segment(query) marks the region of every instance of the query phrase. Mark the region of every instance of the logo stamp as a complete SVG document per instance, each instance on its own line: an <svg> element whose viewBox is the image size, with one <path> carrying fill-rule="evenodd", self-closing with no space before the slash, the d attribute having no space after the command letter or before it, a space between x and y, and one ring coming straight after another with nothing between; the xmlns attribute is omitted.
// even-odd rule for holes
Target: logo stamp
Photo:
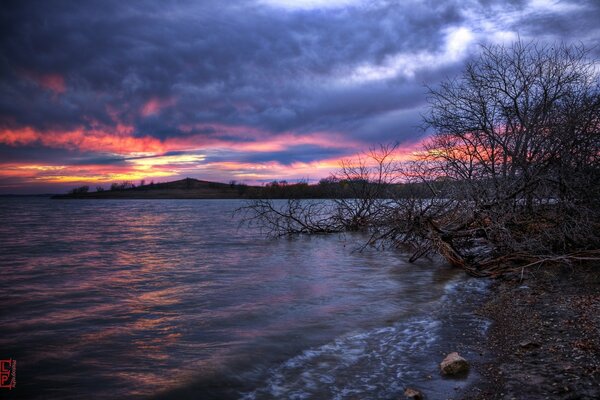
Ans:
<svg viewBox="0 0 600 400"><path fill-rule="evenodd" d="M0 388L5 388L12 389L16 387L16 360L10 359L4 359L0 361Z"/></svg>

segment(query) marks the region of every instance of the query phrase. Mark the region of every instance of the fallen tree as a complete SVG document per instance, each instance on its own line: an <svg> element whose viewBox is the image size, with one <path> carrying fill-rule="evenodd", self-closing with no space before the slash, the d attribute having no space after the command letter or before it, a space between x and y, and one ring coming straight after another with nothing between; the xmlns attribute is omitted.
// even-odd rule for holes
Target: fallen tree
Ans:
<svg viewBox="0 0 600 400"><path fill-rule="evenodd" d="M429 89L429 111L424 117L426 128L432 132L423 149L413 161L400 163L394 159L395 146L383 146L353 161L345 161L332 180L347 182L353 196L329 200L301 202L292 200L283 206L267 200L249 204L245 209L248 221L259 223L275 235L326 233L360 229L370 233L369 245L403 247L412 251L411 261L433 254L441 255L450 263L476 276L496 275L530 266L554 262L567 263L599 258L600 240L600 158L600 85L598 63L589 59L584 47L560 45L552 46L518 42L508 47L497 45L483 47L480 57L468 64L460 77L442 82L438 87Z"/></svg>

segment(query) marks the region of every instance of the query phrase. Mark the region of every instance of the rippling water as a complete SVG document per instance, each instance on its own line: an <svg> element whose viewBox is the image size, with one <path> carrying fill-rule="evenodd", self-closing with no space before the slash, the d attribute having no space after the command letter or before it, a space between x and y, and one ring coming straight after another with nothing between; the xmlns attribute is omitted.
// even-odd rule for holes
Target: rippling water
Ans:
<svg viewBox="0 0 600 400"><path fill-rule="evenodd" d="M351 235L272 240L247 227L240 228L233 211L243 203L237 201L181 200L53 200L41 198L0 199L0 263L1 271L0 358L15 358L18 362L16 394L33 398L106 398L139 397L180 398L308 399L395 398L409 385L428 389L429 398L441 398L470 381L449 381L438 378L437 367L441 353L452 351L464 340L479 340L485 326L464 304L475 304L485 289L483 282L466 279L462 274L431 261L408 265L400 253L371 250L355 251L365 238Z"/></svg>

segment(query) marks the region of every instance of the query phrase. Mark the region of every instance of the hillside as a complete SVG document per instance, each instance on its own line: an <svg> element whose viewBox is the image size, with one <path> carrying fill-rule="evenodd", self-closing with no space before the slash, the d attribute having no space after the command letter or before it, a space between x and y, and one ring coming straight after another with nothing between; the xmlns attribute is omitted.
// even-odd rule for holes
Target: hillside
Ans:
<svg viewBox="0 0 600 400"><path fill-rule="evenodd" d="M250 187L243 185L229 184L199 180L190 178L170 182L151 184L123 189L115 190L107 190L91 192L73 192L68 194L52 196L53 198L60 199L84 198L97 199L208 199L231 199L242 198L248 189L256 190L260 190L260 187Z"/></svg>

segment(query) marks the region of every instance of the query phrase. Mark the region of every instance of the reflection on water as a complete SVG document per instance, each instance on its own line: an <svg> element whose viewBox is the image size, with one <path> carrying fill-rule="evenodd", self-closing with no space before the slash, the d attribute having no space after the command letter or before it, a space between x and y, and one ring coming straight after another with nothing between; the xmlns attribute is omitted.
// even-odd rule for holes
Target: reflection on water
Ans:
<svg viewBox="0 0 600 400"><path fill-rule="evenodd" d="M0 199L1 326L0 357L18 359L18 391L26 397L110 398L136 395L205 398L211 397L279 398L297 394L299 398L352 398L370 388L389 387L388 377L396 381L393 391L402 387L401 371L417 371L403 354L416 345L429 346L441 318L432 314L447 293L449 283L462 281L455 272L440 266L406 264L394 252L353 251L362 238L350 236L311 237L292 240L267 240L255 230L239 227L231 212L242 203L232 201L157 200L153 201L59 201L32 199Z"/></svg>

